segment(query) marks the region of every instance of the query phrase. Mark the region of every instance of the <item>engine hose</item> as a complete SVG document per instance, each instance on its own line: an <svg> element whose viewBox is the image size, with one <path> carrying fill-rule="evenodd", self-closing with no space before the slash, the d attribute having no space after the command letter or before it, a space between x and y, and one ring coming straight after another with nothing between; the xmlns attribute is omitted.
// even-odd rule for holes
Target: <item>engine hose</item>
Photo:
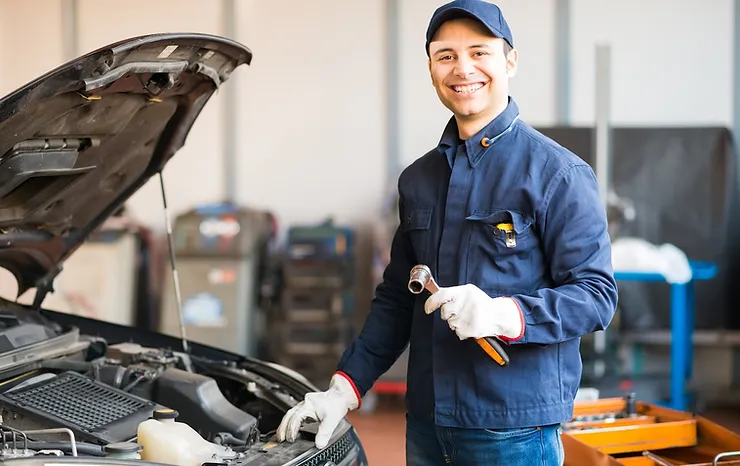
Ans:
<svg viewBox="0 0 740 466"><path fill-rule="evenodd" d="M139 375L139 376L127 385L124 387L120 389L125 392L130 392L135 386L144 381L148 380L148 377L144 375Z"/></svg>
<svg viewBox="0 0 740 466"><path fill-rule="evenodd" d="M234 437L231 433L225 432L219 432L214 438L213 442L220 445L235 446L245 446L247 443L247 441Z"/></svg>
<svg viewBox="0 0 740 466"><path fill-rule="evenodd" d="M33 450L60 450L66 453L71 453L71 442L55 442L33 441L29 440L28 447ZM104 457L105 455L100 446L90 443L76 442L76 446L78 455L83 455L100 457Z"/></svg>
<svg viewBox="0 0 740 466"><path fill-rule="evenodd" d="M21 448L26 447L33 450L41 450L45 449L50 450L59 450L73 454L72 442L55 441L30 440L23 431L11 428L5 426L6 432L0 430L0 441L3 443L0 446L0 452L3 446L7 448ZM76 441L75 445L78 455L81 453L91 456L106 456L99 445L83 442ZM12 433L15 433L22 438L20 440ZM12 436L12 440L7 439Z"/></svg>
<svg viewBox="0 0 740 466"><path fill-rule="evenodd" d="M63 359L53 360L43 361L40 365L40 367L47 369L65 370L78 372L82 373L86 373L92 368L93 364L89 362Z"/></svg>

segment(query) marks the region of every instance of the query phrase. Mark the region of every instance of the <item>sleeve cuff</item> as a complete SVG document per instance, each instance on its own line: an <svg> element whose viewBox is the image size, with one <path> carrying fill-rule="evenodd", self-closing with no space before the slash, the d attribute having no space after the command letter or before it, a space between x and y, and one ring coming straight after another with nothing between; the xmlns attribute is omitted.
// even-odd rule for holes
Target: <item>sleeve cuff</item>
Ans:
<svg viewBox="0 0 740 466"><path fill-rule="evenodd" d="M341 371L336 371L335 374L344 377L349 383L353 389L354 392L358 402L358 409L361 407L362 403L362 398L354 382L345 372Z"/></svg>
<svg viewBox="0 0 740 466"><path fill-rule="evenodd" d="M508 298L516 307L519 312L519 316L521 324L521 331L519 335L515 337L509 337L502 335L497 337L502 341L508 345L512 342L520 341L524 337L526 325L523 312L517 300L512 298Z"/></svg>

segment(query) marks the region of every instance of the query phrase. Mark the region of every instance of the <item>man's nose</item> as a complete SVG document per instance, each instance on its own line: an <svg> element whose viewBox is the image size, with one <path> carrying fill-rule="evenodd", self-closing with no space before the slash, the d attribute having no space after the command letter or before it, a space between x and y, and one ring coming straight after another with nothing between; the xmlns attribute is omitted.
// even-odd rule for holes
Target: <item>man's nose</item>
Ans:
<svg viewBox="0 0 740 466"><path fill-rule="evenodd" d="M473 62L470 58L466 57L461 57L457 62L455 69L455 74L460 77L464 78L474 73L475 69Z"/></svg>

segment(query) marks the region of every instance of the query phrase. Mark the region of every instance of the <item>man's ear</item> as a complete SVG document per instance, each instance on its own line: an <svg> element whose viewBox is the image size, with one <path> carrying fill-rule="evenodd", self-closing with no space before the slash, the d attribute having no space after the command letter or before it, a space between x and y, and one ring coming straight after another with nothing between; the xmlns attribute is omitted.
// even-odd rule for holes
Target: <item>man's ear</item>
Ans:
<svg viewBox="0 0 740 466"><path fill-rule="evenodd" d="M507 65L507 74L509 78L515 77L518 67L518 51L515 49L513 49L508 52L506 59Z"/></svg>
<svg viewBox="0 0 740 466"><path fill-rule="evenodd" d="M428 61L428 67L430 78L433 86L435 84L434 81L434 79L431 68L432 67L431 58L429 58Z"/></svg>

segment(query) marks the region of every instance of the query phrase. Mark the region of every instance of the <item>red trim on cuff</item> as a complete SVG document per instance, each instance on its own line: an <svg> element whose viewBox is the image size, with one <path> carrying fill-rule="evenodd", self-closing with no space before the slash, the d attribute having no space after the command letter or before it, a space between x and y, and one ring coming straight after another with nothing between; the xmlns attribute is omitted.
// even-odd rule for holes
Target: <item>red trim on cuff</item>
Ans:
<svg viewBox="0 0 740 466"><path fill-rule="evenodd" d="M355 384L349 376L345 373L341 371L337 371L334 373L343 377L349 382L353 389L358 401L358 409L361 407L362 403L362 398Z"/></svg>
<svg viewBox="0 0 740 466"><path fill-rule="evenodd" d="M516 300L512 298L508 298L514 303L519 311L521 322L521 331L520 335L514 338L508 337L502 335L498 337L501 340L507 344L511 342L520 340L523 338L525 331L525 326L526 326L523 312L519 304Z"/></svg>

